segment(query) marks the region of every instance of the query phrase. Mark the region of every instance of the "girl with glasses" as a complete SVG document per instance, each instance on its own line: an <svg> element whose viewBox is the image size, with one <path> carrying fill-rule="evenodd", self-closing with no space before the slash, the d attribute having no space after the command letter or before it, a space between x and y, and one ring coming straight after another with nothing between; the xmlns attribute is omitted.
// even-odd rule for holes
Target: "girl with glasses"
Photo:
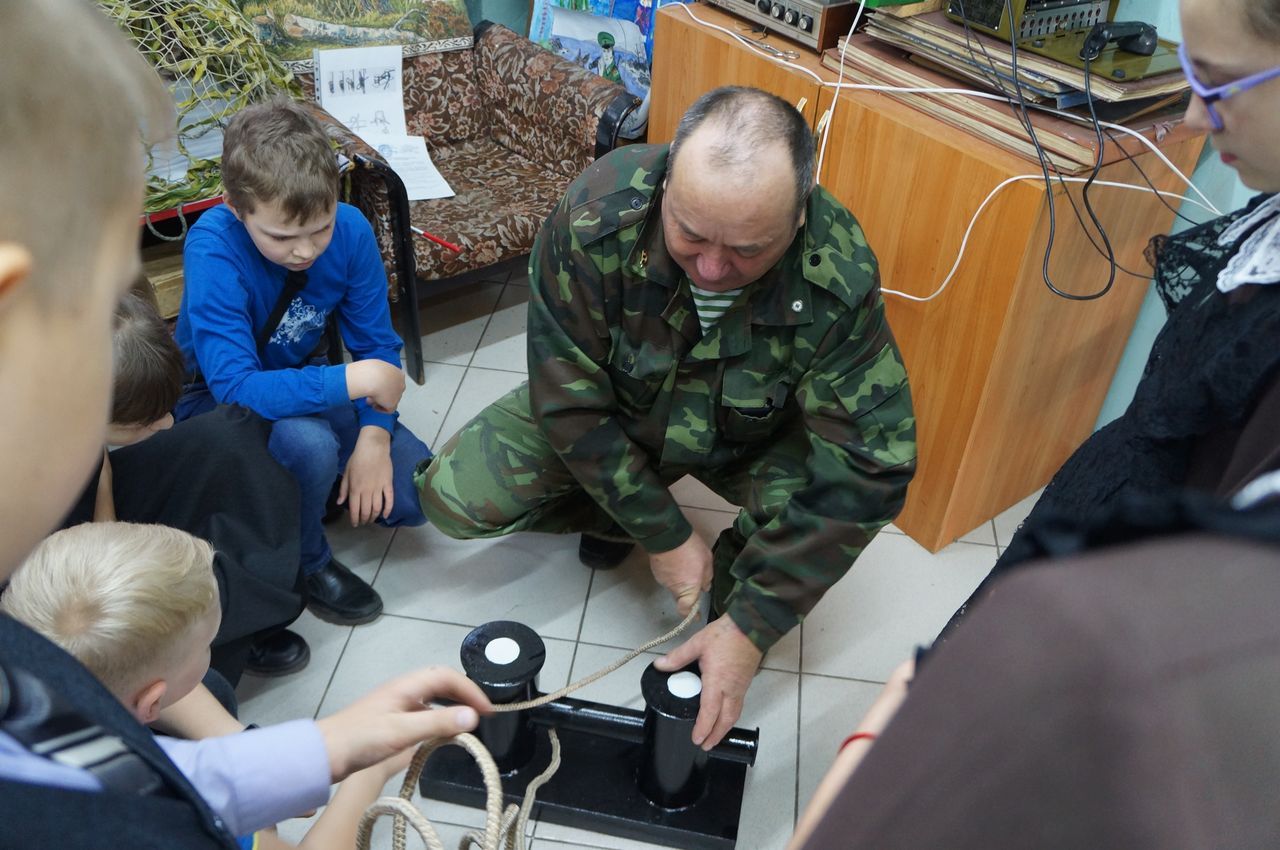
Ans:
<svg viewBox="0 0 1280 850"><path fill-rule="evenodd" d="M1133 400L1124 414L1089 438L1061 468L972 601L1006 570L1041 554L1028 531L1065 522L1077 527L1098 526L1130 499L1189 489L1228 499L1260 473L1280 467L1280 194L1280 90L1280 0L1181 0L1183 43L1178 50L1193 94L1184 121L1206 134L1224 163L1236 171L1244 185L1260 192L1242 209L1171 236L1155 237L1146 252L1169 319L1155 342ZM942 633L949 636L970 606L966 602Z"/></svg>
<svg viewBox="0 0 1280 850"><path fill-rule="evenodd" d="M1274 733L1280 687L1280 425L1280 11L1280 0L1181 0L1183 61L1194 95L1184 120L1207 134L1219 155L1257 195L1243 209L1151 244L1156 287L1169 313L1128 411L1087 440L1060 470L999 561L993 577L1028 561L1036 567L1010 571L961 618L957 615L914 674L900 667L863 721L848 717L849 738L800 821L789 850L912 847L985 850L1123 847L1129 850L1280 846L1280 740Z"/></svg>

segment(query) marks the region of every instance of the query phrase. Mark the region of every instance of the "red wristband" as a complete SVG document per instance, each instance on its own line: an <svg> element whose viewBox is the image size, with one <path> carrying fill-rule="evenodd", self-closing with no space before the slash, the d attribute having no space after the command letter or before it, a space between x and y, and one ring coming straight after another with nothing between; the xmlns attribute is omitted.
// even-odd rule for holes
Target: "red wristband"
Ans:
<svg viewBox="0 0 1280 850"><path fill-rule="evenodd" d="M864 732L857 732L847 737L840 745L838 752L843 750L847 746L855 741L862 740L874 741L877 737L876 733L862 731Z"/></svg>

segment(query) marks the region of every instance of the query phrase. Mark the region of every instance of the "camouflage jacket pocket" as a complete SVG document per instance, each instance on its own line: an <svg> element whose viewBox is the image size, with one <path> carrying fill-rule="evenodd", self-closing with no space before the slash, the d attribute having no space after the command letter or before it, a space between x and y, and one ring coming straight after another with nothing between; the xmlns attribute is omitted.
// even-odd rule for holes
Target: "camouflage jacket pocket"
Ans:
<svg viewBox="0 0 1280 850"><path fill-rule="evenodd" d="M673 366L674 358L671 352L659 350L647 342L636 342L623 335L613 346L607 368L615 395L624 412L645 413L651 406Z"/></svg>
<svg viewBox="0 0 1280 850"><path fill-rule="evenodd" d="M890 467L913 461L916 456L915 421L905 371L894 348L887 344L866 368L841 376L830 383L831 390L850 419L850 431L836 442L865 446L878 461Z"/></svg>
<svg viewBox="0 0 1280 850"><path fill-rule="evenodd" d="M718 421L721 432L726 440L747 443L761 441L773 435L789 417L788 409L791 393L789 377L786 373L766 375L748 371L725 371Z"/></svg>

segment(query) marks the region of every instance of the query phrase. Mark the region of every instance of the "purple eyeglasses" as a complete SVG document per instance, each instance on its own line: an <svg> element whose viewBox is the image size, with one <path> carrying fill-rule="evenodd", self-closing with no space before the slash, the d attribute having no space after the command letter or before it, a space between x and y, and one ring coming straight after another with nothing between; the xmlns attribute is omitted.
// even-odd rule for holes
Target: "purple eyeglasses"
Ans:
<svg viewBox="0 0 1280 850"><path fill-rule="evenodd" d="M1272 79L1280 76L1280 66L1215 87L1206 86L1196 75L1185 49L1185 43L1178 46L1178 56L1183 70L1193 92L1203 101L1215 131L1224 130L1224 124L1216 108L1215 103L1229 98Z"/></svg>

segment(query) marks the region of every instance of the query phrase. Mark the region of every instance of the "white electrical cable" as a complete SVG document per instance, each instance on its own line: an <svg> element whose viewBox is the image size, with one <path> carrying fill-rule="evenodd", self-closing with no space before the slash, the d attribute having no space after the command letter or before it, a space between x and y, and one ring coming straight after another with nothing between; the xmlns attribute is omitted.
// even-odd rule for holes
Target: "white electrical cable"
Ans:
<svg viewBox="0 0 1280 850"><path fill-rule="evenodd" d="M821 183L827 143L830 136L835 110L838 102L846 68L845 58L849 42L860 21L865 8L866 0L861 0L841 49L840 64L840 69L827 120L819 147L819 152L815 175L816 182Z"/></svg>
<svg viewBox="0 0 1280 850"><path fill-rule="evenodd" d="M989 203L1001 190L1015 182L1024 181L1032 181L1043 184L1042 174L1024 174L1007 178L995 187L981 203L971 219L962 239L956 258L949 272L932 294L925 296L918 296L894 290L882 288L880 293L895 296L917 302L928 302L942 294L956 274L965 253L971 233L978 219ZM1118 182L1095 180L1093 185L1149 192L1153 191L1150 187ZM1167 197L1178 198L1203 208L1208 209L1205 205L1190 197L1173 192L1156 190L1158 194ZM1083 183L1088 182L1088 178L1076 177L1061 177L1064 182Z"/></svg>

